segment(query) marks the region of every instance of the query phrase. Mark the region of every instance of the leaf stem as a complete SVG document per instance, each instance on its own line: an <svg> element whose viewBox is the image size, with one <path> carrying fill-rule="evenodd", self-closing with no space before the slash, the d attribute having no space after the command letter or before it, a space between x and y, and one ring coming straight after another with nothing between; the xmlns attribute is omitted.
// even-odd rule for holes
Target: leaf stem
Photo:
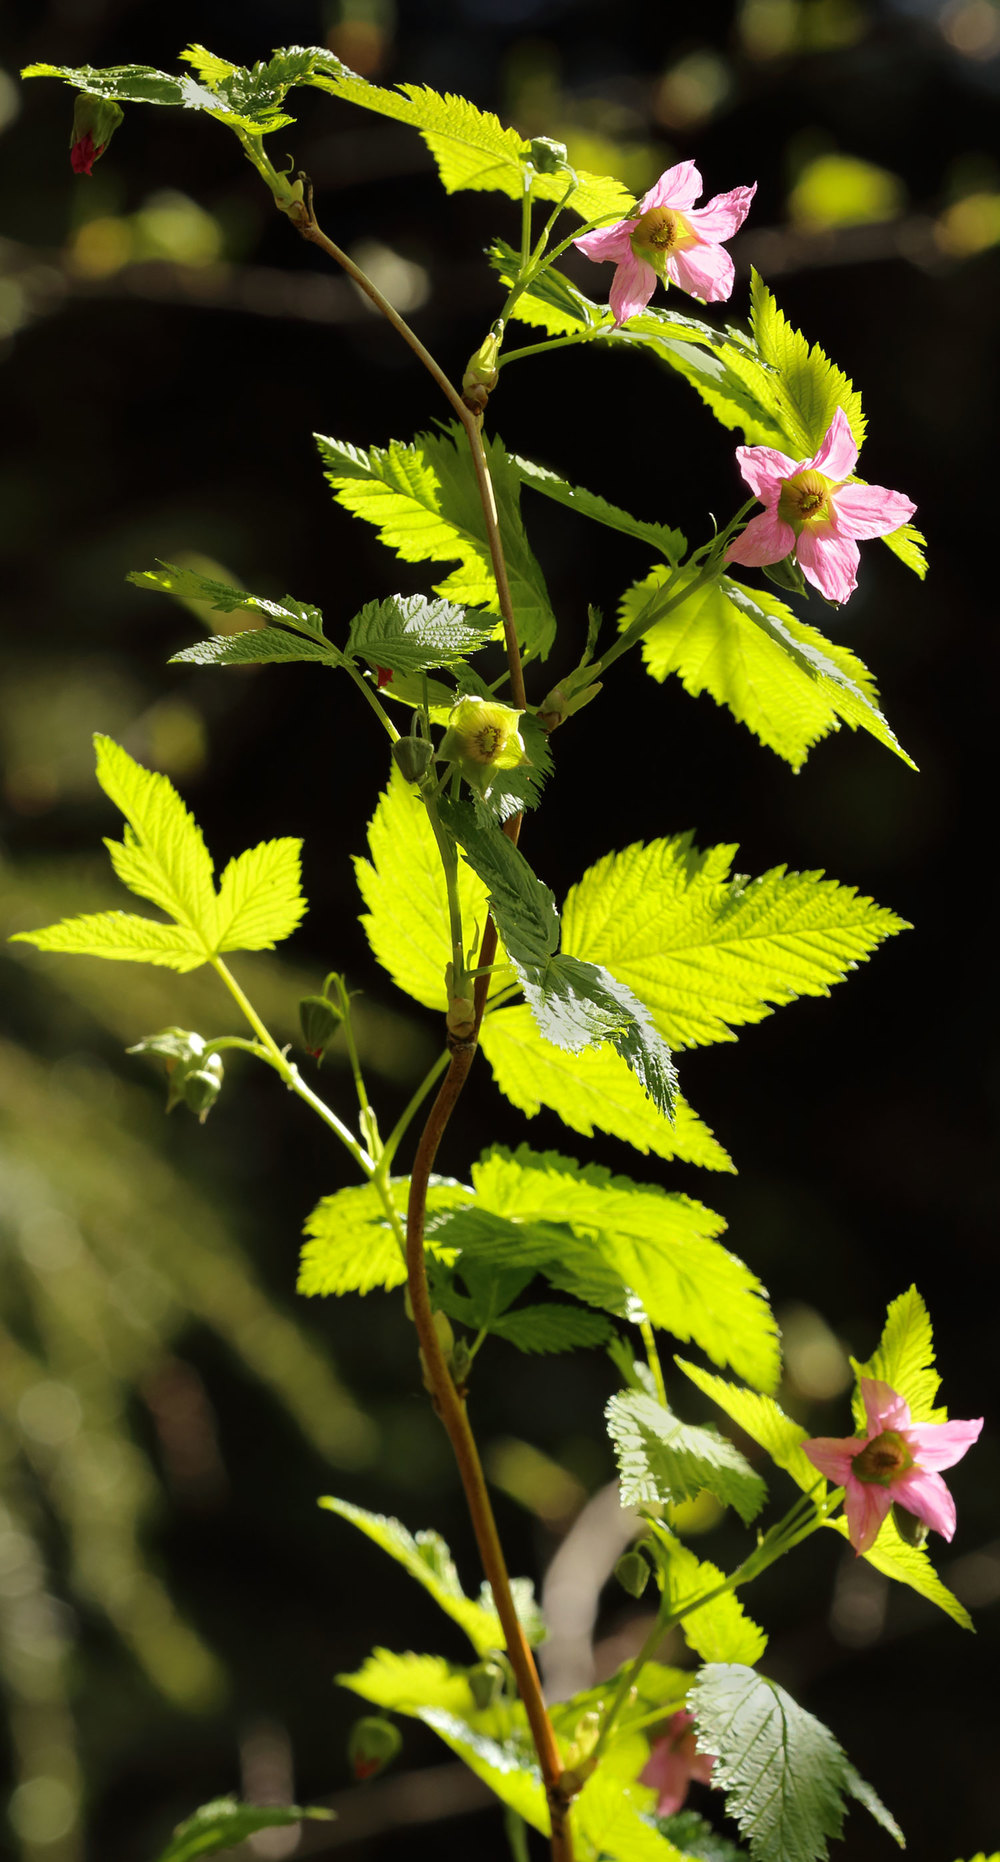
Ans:
<svg viewBox="0 0 1000 1862"><path fill-rule="evenodd" d="M653 1327L647 1317L640 1320L640 1329L647 1355L647 1359L656 1387L659 1402L666 1409L668 1405L664 1379Z"/></svg>

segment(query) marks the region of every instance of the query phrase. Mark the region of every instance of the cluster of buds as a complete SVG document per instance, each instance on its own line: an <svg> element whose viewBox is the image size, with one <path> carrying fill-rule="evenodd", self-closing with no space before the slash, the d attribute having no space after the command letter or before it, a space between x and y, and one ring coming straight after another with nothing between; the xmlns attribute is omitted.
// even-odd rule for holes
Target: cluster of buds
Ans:
<svg viewBox="0 0 1000 1862"><path fill-rule="evenodd" d="M147 1037L126 1051L133 1053L154 1053L163 1057L168 1078L167 1112L182 1103L204 1123L221 1090L224 1074L223 1064L219 1053L207 1051L207 1043L198 1033L177 1027L171 1027Z"/></svg>

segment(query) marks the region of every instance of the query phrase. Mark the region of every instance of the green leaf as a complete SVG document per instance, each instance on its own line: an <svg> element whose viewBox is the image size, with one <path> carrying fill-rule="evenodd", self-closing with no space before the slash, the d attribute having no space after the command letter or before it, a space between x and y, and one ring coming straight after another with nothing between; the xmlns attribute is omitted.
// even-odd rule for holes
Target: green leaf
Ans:
<svg viewBox="0 0 1000 1862"><path fill-rule="evenodd" d="M499 1090L530 1118L546 1105L569 1127L589 1139L597 1128L617 1137L644 1155L650 1152L667 1160L678 1160L709 1169L733 1171L732 1161L709 1129L681 1096L675 1100L672 1122L658 1112L623 1059L610 1045L571 1056L542 1039L529 1007L519 1005L490 1011L483 1022L479 1044L491 1067Z"/></svg>
<svg viewBox="0 0 1000 1862"><path fill-rule="evenodd" d="M587 871L567 896L563 916L563 945L566 951L606 966L641 997L659 1030L673 1047L687 1047L736 1038L732 1027L763 1020L776 1007L804 995L824 995L888 936L907 927L902 919L818 872L790 873L780 866L753 880L730 873L736 846L719 846L700 853L690 833L611 853Z"/></svg>
<svg viewBox="0 0 1000 1862"><path fill-rule="evenodd" d="M887 547L908 567L922 579L927 575L927 564L925 552L926 539L916 526L907 524L882 538Z"/></svg>
<svg viewBox="0 0 1000 1862"><path fill-rule="evenodd" d="M462 1588L447 1546L437 1533L430 1531L421 1532L414 1536L396 1519L375 1514L348 1502L325 1496L319 1504L355 1526L391 1556L428 1592L443 1611L462 1628L478 1654L505 1646L503 1632L495 1611L467 1597ZM394 1705L399 1703L385 1701L379 1704Z"/></svg>
<svg viewBox="0 0 1000 1862"><path fill-rule="evenodd" d="M438 1707L467 1719L472 1717L476 1711L466 1669L435 1655L399 1653L377 1646L355 1673L339 1673L336 1677L337 1684L346 1687L371 1704L385 1710L415 1717L426 1707Z"/></svg>
<svg viewBox="0 0 1000 1862"><path fill-rule="evenodd" d="M192 930L119 911L109 911L72 917L36 931L24 931L12 934L11 941L24 941L45 952L94 956L114 960L140 961L186 973L200 967L206 960L205 948L200 938Z"/></svg>
<svg viewBox="0 0 1000 1862"><path fill-rule="evenodd" d="M282 109L287 92L296 85L307 82L317 72L332 76L343 69L339 61L323 48L295 46L276 51L268 62L259 62L250 70L229 64L195 43L180 54L195 69L217 99L215 107L221 118L231 126L261 137L296 121Z"/></svg>
<svg viewBox="0 0 1000 1862"><path fill-rule="evenodd" d="M661 1833L680 1850L689 1862L745 1862L745 1852L715 1830L707 1820L694 1811L685 1809L670 1816L657 1818L657 1826Z"/></svg>
<svg viewBox="0 0 1000 1862"><path fill-rule="evenodd" d="M698 1726L698 1749L716 1755L713 1783L725 1790L728 1810L749 1840L751 1856L758 1862L826 1862L828 1839L841 1836L845 1793L860 1800L903 1847L903 1836L870 1787L859 1779L832 1733L776 1684L744 1666L712 1663L700 1671L688 1698Z"/></svg>
<svg viewBox="0 0 1000 1862"><path fill-rule="evenodd" d="M197 1858L240 1845L259 1830L294 1825L305 1819L332 1820L334 1812L320 1807L244 1805L231 1797L215 1799L202 1806L176 1828L172 1839L161 1853L157 1862L193 1862Z"/></svg>
<svg viewBox="0 0 1000 1862"><path fill-rule="evenodd" d="M590 1846L588 1853L594 1857L611 1858L615 1862L685 1862L680 1853L641 1813L650 1811L655 1804L655 1792L639 1784L626 1784L619 1778L608 1775L608 1769L602 1765L587 1781L573 1807L573 1830Z"/></svg>
<svg viewBox="0 0 1000 1862"><path fill-rule="evenodd" d="M651 546L673 564L686 549L686 540L681 532L658 523L636 519L627 512L579 486L574 486L554 472L538 466L515 454L511 459L523 482L558 503L610 528L621 532Z"/></svg>
<svg viewBox="0 0 1000 1862"><path fill-rule="evenodd" d="M914 768L879 709L872 677L855 655L797 619L789 608L767 589L749 590L726 575L699 586L659 619L653 618L665 600L682 595L695 573L658 567L624 594L617 619L623 631L648 608L652 620L642 640L643 657L650 675L659 682L675 672L690 695L706 691L797 770L820 739L845 722L851 729L862 728Z"/></svg>
<svg viewBox="0 0 1000 1862"><path fill-rule="evenodd" d="M495 634L495 624L486 616L442 600L429 602L421 596L399 595L368 603L352 621L345 652L351 657L363 657L370 666L387 668L405 674L442 667L463 665L464 655L486 644Z"/></svg>
<svg viewBox="0 0 1000 1862"><path fill-rule="evenodd" d="M590 1348L605 1344L611 1335L611 1328L607 1320L594 1313L559 1304L523 1307L503 1314L490 1324L491 1334L506 1340L525 1353L557 1353L578 1348Z"/></svg>
<svg viewBox="0 0 1000 1862"><path fill-rule="evenodd" d="M357 857L353 865L366 910L361 920L376 960L387 970L398 987L429 1008L446 1011L445 968L452 955L446 884L440 856L422 799L394 768L387 789L381 796L367 835L372 862ZM488 916L487 889L468 864L459 862L458 886L464 932L470 942L473 926L484 930ZM503 987L503 973L493 987Z"/></svg>
<svg viewBox="0 0 1000 1862"><path fill-rule="evenodd" d="M290 936L302 919L304 904L301 895L301 840L285 838L258 844L230 861L221 876L217 906L217 946L220 951L273 949L276 943Z"/></svg>
<svg viewBox="0 0 1000 1862"><path fill-rule="evenodd" d="M502 126L494 114L479 109L463 97L438 93L427 87L405 82L392 90L373 85L346 69L336 78L317 76L309 81L347 101L417 128L435 161L446 193L463 189L498 191L519 202L524 193L530 144L512 128ZM633 197L616 179L577 170L579 185L568 206L582 218L621 218L633 205ZM541 200L561 200L567 189L568 177L564 174L534 176L534 195Z"/></svg>
<svg viewBox="0 0 1000 1862"><path fill-rule="evenodd" d="M85 94L120 102L142 102L199 109L217 109L213 94L186 76L174 77L146 65L115 66L99 69L84 66L77 68L37 62L22 69L21 77L56 77Z"/></svg>
<svg viewBox="0 0 1000 1862"><path fill-rule="evenodd" d="M919 1423L940 1423L947 1420L947 1409L934 1406L941 1379L935 1370L932 1327L925 1303L914 1285L890 1303L880 1343L870 1359L864 1365L851 1360L859 1385L862 1378L879 1380L888 1385L909 1404L913 1421ZM867 1434L866 1414L859 1386L852 1399L855 1421L860 1431Z"/></svg>
<svg viewBox="0 0 1000 1862"><path fill-rule="evenodd" d="M464 1720L440 1708L428 1707L420 1710L418 1716L498 1797L534 1828L547 1836L550 1825L543 1784L536 1765L530 1760L522 1747L511 1741L500 1742L476 1730Z"/></svg>
<svg viewBox="0 0 1000 1862"><path fill-rule="evenodd" d="M666 338L680 339L694 345L706 344L717 350L724 340L720 331L700 318L654 306L630 319L626 327L616 328L606 300L600 303L590 298L554 266L549 266L517 299L509 315L511 321L519 321L541 328L554 337L569 334L597 338L600 343L629 349L662 343ZM490 248L488 256L504 283L511 286L519 269L519 255L500 238Z"/></svg>
<svg viewBox="0 0 1000 1862"><path fill-rule="evenodd" d="M764 1654L768 1639L765 1633L747 1614L732 1590L718 1590L724 1581L723 1572L710 1561L699 1560L696 1554L657 1519L648 1522L663 1579L663 1601L674 1614L682 1610L681 1627L687 1643L704 1661L754 1663ZM694 1610L685 1607L704 1595L711 1598Z"/></svg>
<svg viewBox="0 0 1000 1862"><path fill-rule="evenodd" d="M341 1295L351 1292L363 1295L376 1288L388 1290L404 1284L407 1276L403 1251L373 1182L349 1187L321 1199L306 1219L297 1290L304 1295ZM471 1193L459 1184L433 1178L428 1190L427 1207L429 1219L467 1203ZM393 1179L390 1187L397 1212L405 1211L410 1179ZM424 1244L435 1258L451 1259L429 1236Z"/></svg>
<svg viewBox="0 0 1000 1862"><path fill-rule="evenodd" d="M296 928L307 907L299 889L301 842L286 839L262 844L228 863L217 898L213 881L214 867L199 828L166 776L145 770L110 738L96 735L98 782L127 819L122 843L105 840L118 878L134 892L160 906L176 921L169 925L117 911L85 915L17 937L42 949L148 962L185 972L211 960L224 949L268 949Z"/></svg>
<svg viewBox="0 0 1000 1862"><path fill-rule="evenodd" d="M751 274L751 325L761 360L774 372L769 382L771 403L787 444L785 449L795 459L807 459L817 451L828 431L838 406L845 412L859 448L866 434L860 396L846 376L830 362L818 345L810 346L807 339L789 323L755 269Z"/></svg>
<svg viewBox="0 0 1000 1862"><path fill-rule="evenodd" d="M162 561L156 570L129 572L127 579L137 586L169 594L181 602L207 603L217 611L225 613L244 611L261 614L294 631L318 640L323 638L322 613L318 608L287 595L280 601L270 600L191 570Z"/></svg>
<svg viewBox="0 0 1000 1862"><path fill-rule="evenodd" d="M605 1411L618 1462L622 1505L684 1501L706 1490L727 1506L733 1506L746 1525L762 1508L768 1493L764 1482L733 1444L712 1428L686 1425L658 1402L643 1394L629 1391L611 1398Z"/></svg>
<svg viewBox="0 0 1000 1862"><path fill-rule="evenodd" d="M556 1286L592 1304L610 1303L611 1310L623 1311L630 1293L635 1295L653 1323L679 1338L694 1340L717 1364L731 1363L750 1379L772 1388L780 1369L774 1323L757 1277L714 1239L725 1229L723 1219L691 1198L614 1176L602 1166L583 1164L554 1152L537 1153L522 1145L513 1154L498 1146L485 1153L472 1172L477 1201L473 1209L451 1214L434 1232L440 1244L489 1251L497 1244L477 1226L487 1214L510 1224L501 1255L505 1267L534 1265Z"/></svg>
<svg viewBox="0 0 1000 1862"><path fill-rule="evenodd" d="M884 1575L907 1586L950 1616L958 1626L974 1632L974 1624L967 1610L942 1581L933 1567L926 1545L918 1547L908 1545L900 1536L890 1513L885 1520L873 1546L862 1556ZM848 1530L846 1518L841 1513L825 1523L848 1541Z"/></svg>
<svg viewBox="0 0 1000 1862"><path fill-rule="evenodd" d="M573 1054L609 1043L624 1061L646 1095L664 1116L671 1116L677 1088L676 1073L666 1043L660 1038L647 1011L630 989L602 967L560 954L541 963L516 965L529 1007L544 1039Z"/></svg>
<svg viewBox="0 0 1000 1862"><path fill-rule="evenodd" d="M803 1492L814 1492L818 1498L826 1494L826 1483L802 1451L801 1444L808 1439L808 1432L785 1414L771 1397L744 1390L678 1357L678 1367L736 1423L739 1428L765 1449L777 1465L788 1473Z"/></svg>
<svg viewBox="0 0 1000 1862"><path fill-rule="evenodd" d="M393 440L385 451L373 447L370 452L316 435L326 477L339 503L378 528L380 540L407 562L459 563L435 589L439 595L464 607L479 607L500 613L482 508L471 456L462 428L453 422L441 433L422 433L410 446ZM556 624L542 573L527 541L519 511L520 478L497 436L486 442L519 639L523 650L544 658L555 639Z"/></svg>
<svg viewBox="0 0 1000 1862"><path fill-rule="evenodd" d="M343 666L344 657L332 644L278 628L265 627L209 637L171 656L168 663L188 663L206 666L214 666L312 661L334 666Z"/></svg>
<svg viewBox="0 0 1000 1862"><path fill-rule="evenodd" d="M519 966L542 965L548 956L556 950L559 938L559 920L552 891L536 878L523 854L493 821L479 813L471 803L453 801L443 795L436 804L443 824L463 850L467 861L488 891L490 908L510 958Z"/></svg>

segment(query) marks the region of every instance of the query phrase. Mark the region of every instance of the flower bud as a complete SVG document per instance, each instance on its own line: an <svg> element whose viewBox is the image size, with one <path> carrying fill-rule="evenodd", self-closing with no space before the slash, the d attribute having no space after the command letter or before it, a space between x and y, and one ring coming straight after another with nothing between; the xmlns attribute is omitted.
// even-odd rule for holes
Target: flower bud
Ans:
<svg viewBox="0 0 1000 1862"><path fill-rule="evenodd" d="M499 338L496 331L491 331L477 350L470 358L463 376L462 387L463 400L476 412L484 408L490 394L495 387L499 378L498 360L499 352Z"/></svg>
<svg viewBox="0 0 1000 1862"><path fill-rule="evenodd" d="M378 1716L366 1716L353 1723L348 1739L348 1757L355 1779L360 1782L375 1776L394 1760L402 1747L402 1737L397 1727L391 1722Z"/></svg>
<svg viewBox="0 0 1000 1862"><path fill-rule="evenodd" d="M492 1658L487 1658L474 1665L468 1672L469 1685L477 1708L482 1712L494 1705L503 1693L507 1673L501 1663Z"/></svg>
<svg viewBox="0 0 1000 1862"><path fill-rule="evenodd" d="M123 112L116 102L81 92L76 98L70 144L71 165L75 173L90 176L94 162L104 153L115 131L123 120Z"/></svg>
<svg viewBox="0 0 1000 1862"><path fill-rule="evenodd" d="M568 167L568 151L565 144L547 137L537 137L532 139L530 146L530 159L537 172L543 174L554 174Z"/></svg>
<svg viewBox="0 0 1000 1862"><path fill-rule="evenodd" d="M620 1556L614 1568L614 1573L619 1582L629 1595L637 1599L642 1596L650 1576L650 1567L645 1557L638 1550L630 1550Z"/></svg>
<svg viewBox="0 0 1000 1862"><path fill-rule="evenodd" d="M213 1052L196 1068L186 1071L180 1083L181 1096L189 1109L198 1116L200 1123L204 1123L220 1092L223 1079L223 1064L219 1055Z"/></svg>
<svg viewBox="0 0 1000 1862"><path fill-rule="evenodd" d="M325 1048L332 1039L342 1019L340 1011L325 996L309 995L299 999L299 1018L306 1050L319 1063Z"/></svg>
<svg viewBox="0 0 1000 1862"><path fill-rule="evenodd" d="M424 738L408 734L394 742L391 748L392 757L404 778L409 783L418 783L427 772L433 757L432 745Z"/></svg>
<svg viewBox="0 0 1000 1862"><path fill-rule="evenodd" d="M906 1510L898 1501L892 1504L892 1517L897 1530L904 1542L913 1547L921 1547L928 1536L929 1527L926 1522Z"/></svg>

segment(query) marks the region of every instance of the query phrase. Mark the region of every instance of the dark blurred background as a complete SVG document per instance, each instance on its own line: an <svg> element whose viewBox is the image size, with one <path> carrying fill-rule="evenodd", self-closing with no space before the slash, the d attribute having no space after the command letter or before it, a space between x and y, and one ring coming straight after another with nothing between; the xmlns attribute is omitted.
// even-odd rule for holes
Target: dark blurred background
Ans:
<svg viewBox="0 0 1000 1862"><path fill-rule="evenodd" d="M310 916L281 956L244 960L240 973L281 1038L292 1039L296 997L335 965L368 989L357 1011L366 1067L390 1123L435 1050L437 1028L370 968L350 865L385 773L384 745L343 686L304 667L208 672L164 663L198 634L190 615L124 582L127 570L197 552L255 591L316 601L341 625L370 597L429 585L330 502L309 437L314 428L361 445L408 437L444 413L416 362L275 212L235 142L205 118L135 105L90 181L69 172L70 91L16 78L21 64L147 62L169 70L189 38L244 64L285 43L326 43L365 75L458 91L641 192L673 160L696 158L710 194L758 180L729 315L744 316L750 263L863 391L870 424L864 475L915 497L933 568L923 587L878 543L863 546L861 586L845 610L807 612L876 669L886 710L922 774L847 730L820 745L797 777L716 707L623 665L583 727L559 733L552 813L530 823L530 858L558 894L610 847L694 827L699 842L739 841L739 868L825 867L915 924L827 1001L808 999L681 1065L684 1090L733 1154L740 1175L716 1177L631 1156L613 1140L584 1145L544 1113L529 1126L479 1070L440 1167L460 1176L485 1142L549 1144L700 1196L729 1219L731 1244L764 1278L786 1330L786 1403L817 1432L845 1431L846 1352L871 1353L887 1301L915 1279L932 1309L951 1413L995 1412L995 1188L986 1159L995 1096L987 777L997 673L989 542L1000 243L1000 9L994 0L760 0L694 8L540 0L243 0L158 9L134 0L7 0L1 51L0 368L5 641L2 883L5 931L120 902L98 839L118 827L92 776L91 732L106 730L178 783L220 862L259 837L302 833ZM443 1855L507 1853L498 1818L413 1723L396 1773L348 1800L344 1736L359 1703L331 1683L379 1643L462 1654L462 1639L380 1554L314 1505L323 1490L443 1531L472 1590L480 1576L446 1442L423 1397L398 1296L306 1306L293 1295L300 1222L319 1196L350 1180L341 1157L267 1074L236 1063L205 1127L180 1110L164 1120L162 1080L123 1046L169 1022L216 1033L237 1025L208 981L12 948L0 957L5 1024L0 1082L0 1622L13 1855L35 1862L147 1862L178 1818L219 1791L337 1801L343 1821L313 1841L372 1859L434 1840ZM772 1635L768 1669L828 1724L905 1825L914 1862L946 1862L998 1844L994 1786L1000 1571L996 1442L986 1437L954 1476L960 1531L938 1566L977 1617L978 1639L818 1539L747 1600ZM498 195L443 196L422 143L403 128L304 90L272 148L313 175L322 223L374 274L454 378L500 305L483 246L516 233L516 208ZM738 497L731 438L652 360L572 352L507 371L490 413L509 446L699 540ZM618 1546L598 1497L614 1473L599 1417L616 1377L601 1355L532 1362L499 1344L477 1376L473 1407L513 1567L539 1579L589 1498L595 1534L576 1538L594 1596ZM525 512L568 638L552 670L572 665L589 600L611 612L644 553L537 500ZM641 1634L638 1611L612 1583L599 1599L596 1662L604 1673ZM704 1509L689 1523L707 1557L733 1562L743 1537ZM855 1810L844 1853L877 1862L889 1840ZM321 1084L348 1113L351 1082L334 1053ZM608 757L633 784L627 820L609 800ZM573 258L574 275L597 296L610 277ZM290 1853L279 1832L256 1853Z"/></svg>

